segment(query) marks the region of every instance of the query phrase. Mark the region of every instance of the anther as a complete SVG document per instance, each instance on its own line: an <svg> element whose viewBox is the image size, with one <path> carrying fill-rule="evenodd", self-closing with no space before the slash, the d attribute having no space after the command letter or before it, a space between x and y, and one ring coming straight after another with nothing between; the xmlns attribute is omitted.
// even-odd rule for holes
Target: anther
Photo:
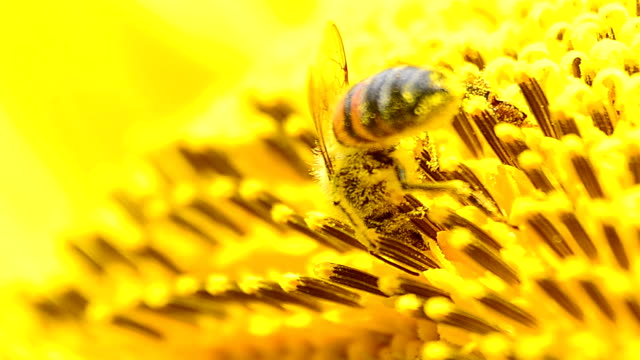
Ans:
<svg viewBox="0 0 640 360"><path fill-rule="evenodd" d="M377 244L377 249L372 250L372 255L402 270L414 275L431 268L439 268L438 264L423 251L408 244L386 236L380 236Z"/></svg>
<svg viewBox="0 0 640 360"><path fill-rule="evenodd" d="M360 307L360 296L353 292L319 279L291 274L287 274L281 283L286 292L297 292L321 299L353 307Z"/></svg>
<svg viewBox="0 0 640 360"><path fill-rule="evenodd" d="M71 251L79 257L82 262L87 265L93 271L98 274L104 274L105 270L104 266L96 259L86 251L77 244L71 242L68 246Z"/></svg>
<svg viewBox="0 0 640 360"><path fill-rule="evenodd" d="M459 112L454 118L453 123L453 127L469 150L475 158L480 158L484 155L482 146L475 129L470 120L469 116L464 112Z"/></svg>
<svg viewBox="0 0 640 360"><path fill-rule="evenodd" d="M527 218L527 224L533 229L549 248L553 250L559 257L563 258L574 254L563 237L549 220L542 214L538 212L532 212Z"/></svg>
<svg viewBox="0 0 640 360"><path fill-rule="evenodd" d="M582 321L584 320L584 314L580 307L560 288L556 281L549 279L539 279L535 282L544 290L544 292L569 314L576 319Z"/></svg>
<svg viewBox="0 0 640 360"><path fill-rule="evenodd" d="M325 280L345 286L370 293L376 295L388 297L388 295L381 291L378 285L379 278L378 277L357 269L343 265L326 262L315 265L314 273L319 277Z"/></svg>
<svg viewBox="0 0 640 360"><path fill-rule="evenodd" d="M471 116L474 122L500 161L504 164L517 167L517 165L505 148L503 143L499 139L496 134L494 129L497 124L497 120L495 119L494 115L487 111L484 110Z"/></svg>
<svg viewBox="0 0 640 360"><path fill-rule="evenodd" d="M428 299L434 297L444 297L450 299L450 294L441 289L421 281L398 276L391 276L380 279L380 287L382 291L390 296L397 295L403 295L412 294L424 299Z"/></svg>
<svg viewBox="0 0 640 360"><path fill-rule="evenodd" d="M598 250L589 236L573 212L563 212L559 214L559 218L572 235L578 245L590 260L596 260L598 256Z"/></svg>
<svg viewBox="0 0 640 360"><path fill-rule="evenodd" d="M314 240L323 245L339 251L343 250L339 245L335 244L328 238L320 233L309 228L303 217L293 211L294 210L283 204L278 204L273 206L272 210L272 216L275 221L282 224L285 224L294 230Z"/></svg>
<svg viewBox="0 0 640 360"><path fill-rule="evenodd" d="M536 119L540 128L545 136L550 137L558 138L551 119L548 100L542 89L536 79L528 77L524 77L526 78L518 83L519 86L531 111Z"/></svg>
<svg viewBox="0 0 640 360"><path fill-rule="evenodd" d="M232 231L239 236L243 236L247 233L241 226L237 224L233 221L222 211L217 208L209 202L205 201L201 199L195 199L190 206L199 212L204 215L210 220L221 225L226 227Z"/></svg>
<svg viewBox="0 0 640 360"><path fill-rule="evenodd" d="M617 262L619 266L626 270L630 270L630 262L626 251L618 233L616 229L612 225L608 224L603 224L602 226L605 237Z"/></svg>
<svg viewBox="0 0 640 360"><path fill-rule="evenodd" d="M355 238L355 231L348 225L338 220L323 215L318 213L308 213L304 219L308 227L312 230L335 241L336 245L342 249L346 250L352 248L363 250L367 251L366 247Z"/></svg>
<svg viewBox="0 0 640 360"><path fill-rule="evenodd" d="M250 286L251 288L250 293L255 294L263 301L267 299L271 302L276 302L282 304L290 304L306 308L313 311L321 311L322 309L319 304L308 296L287 292L277 283L270 281L260 280L262 281L255 281Z"/></svg>
<svg viewBox="0 0 640 360"><path fill-rule="evenodd" d="M471 221L470 221L459 215L453 212L448 212L446 217L443 220L444 225L449 229L457 227L463 228L469 230L473 236L474 236L483 244L496 251L499 251L503 246L499 243L483 230Z"/></svg>
<svg viewBox="0 0 640 360"><path fill-rule="evenodd" d="M164 336L161 332L141 323L135 321L127 317L120 315L116 315L111 319L111 323L114 325L131 330L141 333L156 340L164 340Z"/></svg>
<svg viewBox="0 0 640 360"><path fill-rule="evenodd" d="M493 332L500 332L500 329L489 324L487 322L480 318L464 311L460 310L448 299L439 297L429 299L425 305L425 312L428 317L439 323L448 325L466 330L473 333L486 334Z"/></svg>
<svg viewBox="0 0 640 360"><path fill-rule="evenodd" d="M470 195L463 197L463 203L466 202L478 208L490 217L497 220L504 218L505 214L503 210L498 204L493 196L492 196L484 185L468 166L462 163L458 163L454 171L445 172L447 179L452 180L460 180L467 184L471 189Z"/></svg>
<svg viewBox="0 0 640 360"><path fill-rule="evenodd" d="M469 232L465 230L458 230L453 232L450 241L456 248L460 249L471 259L486 270L497 276L508 284L513 285L519 284L520 280L517 272L504 262L499 253L490 249L481 243L473 240L470 236Z"/></svg>
<svg viewBox="0 0 640 360"><path fill-rule="evenodd" d="M104 237L100 235L96 235L93 240L94 240L99 250L107 257L113 260L123 264L131 269L135 272L139 272L137 265L126 255L120 250L113 245Z"/></svg>
<svg viewBox="0 0 640 360"><path fill-rule="evenodd" d="M218 241L214 237L192 221L188 219L183 215L173 211L168 215L168 219L172 222L188 232L193 234L206 243L210 245L217 245Z"/></svg>
<svg viewBox="0 0 640 360"><path fill-rule="evenodd" d="M638 149L637 145L633 145L629 152L628 168L630 173L631 173L632 179L634 185L640 184L640 149Z"/></svg>
<svg viewBox="0 0 640 360"><path fill-rule="evenodd" d="M589 280L583 280L579 282L583 289L596 305L601 312L608 318L613 321L615 321L616 315L611 305L595 283Z"/></svg>
<svg viewBox="0 0 640 360"><path fill-rule="evenodd" d="M581 138L581 134L578 127L574 117L570 116L562 111L554 111L553 115L556 125L556 129L560 138L566 135L573 134Z"/></svg>
<svg viewBox="0 0 640 360"><path fill-rule="evenodd" d="M518 163L525 174L536 188L546 194L556 191L555 187L542 169L543 163L543 159L538 153L531 151L524 151L518 158Z"/></svg>
<svg viewBox="0 0 640 360"><path fill-rule="evenodd" d="M599 129L604 133L609 136L613 134L614 128L610 115L606 108L603 104L593 104L588 107L590 117L592 118L593 125Z"/></svg>
<svg viewBox="0 0 640 360"><path fill-rule="evenodd" d="M502 298L496 294L488 294L478 299L479 302L493 310L525 326L533 328L538 325L537 319L532 315L518 306Z"/></svg>
<svg viewBox="0 0 640 360"><path fill-rule="evenodd" d="M587 192L592 199L604 198L604 193L598 180L593 166L589 159L582 155L574 152L571 157L571 162L578 177L584 186Z"/></svg>

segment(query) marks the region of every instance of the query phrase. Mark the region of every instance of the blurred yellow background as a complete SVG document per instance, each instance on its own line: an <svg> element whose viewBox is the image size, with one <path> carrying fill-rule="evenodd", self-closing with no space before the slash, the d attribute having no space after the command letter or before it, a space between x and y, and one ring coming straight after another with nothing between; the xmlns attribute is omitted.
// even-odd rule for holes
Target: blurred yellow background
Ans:
<svg viewBox="0 0 640 360"><path fill-rule="evenodd" d="M6 1L0 3L0 30L3 50L0 59L0 142L2 146L0 189L0 261L3 265L1 279L20 279L43 280L59 267L54 256L58 234L74 221L81 220L104 196L107 185L117 178L118 167L128 158L138 156L161 143L175 139L187 122L213 104L216 97L236 88L259 62L262 68L292 54L281 53L288 48L297 53L301 50L297 44L284 44L277 39L304 36L296 30L304 25L307 32L317 30L309 21L310 13L319 19L315 2L269 2L250 0L234 2L192 0L186 1L148 0L36 1Z"/></svg>

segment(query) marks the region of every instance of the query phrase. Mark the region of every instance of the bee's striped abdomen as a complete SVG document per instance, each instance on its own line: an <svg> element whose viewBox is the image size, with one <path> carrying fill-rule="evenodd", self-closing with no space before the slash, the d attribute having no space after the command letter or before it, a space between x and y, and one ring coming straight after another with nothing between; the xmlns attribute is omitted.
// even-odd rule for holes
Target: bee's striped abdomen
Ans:
<svg viewBox="0 0 640 360"><path fill-rule="evenodd" d="M372 147L392 136L397 135L408 129L420 127L429 121L432 115L445 107L449 107L455 98L443 84L443 78L442 74L429 70L415 67L404 66L389 69L375 75L353 86L346 94L336 110L333 122L335 136L339 143L347 146L362 147Z"/></svg>

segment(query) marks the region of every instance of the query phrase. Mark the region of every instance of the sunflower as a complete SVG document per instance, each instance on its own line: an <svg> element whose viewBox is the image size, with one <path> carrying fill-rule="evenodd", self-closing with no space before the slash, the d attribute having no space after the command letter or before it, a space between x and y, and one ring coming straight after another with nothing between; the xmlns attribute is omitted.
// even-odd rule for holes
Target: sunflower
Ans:
<svg viewBox="0 0 640 360"><path fill-rule="evenodd" d="M361 241L364 229L353 225L311 174L322 166L315 149L317 141L303 89L311 50L319 41L322 10L305 28L318 30L281 35L272 63L252 65L233 87L211 91L212 106L191 119L177 140L145 153L87 226L83 223L65 237L64 272L46 286L19 290L8 325L20 330L8 338L12 356L69 358L250 359L258 358L323 359L632 359L640 356L640 307L636 274L639 235L640 133L637 129L640 58L640 5L631 2L581 1L536 2L491 0L481 3L460 0L436 4L413 1L347 6L333 12L343 35L352 81L402 63L449 70L466 89L462 106L449 125L401 141L395 149L413 180L423 183L454 181L465 184L467 192L407 192L394 209L399 230L407 223L425 240L422 247L403 233L382 237L379 252L373 252ZM296 8L301 17L281 15L276 21L296 28L306 9ZM285 4L273 3L274 14L280 14Z"/></svg>

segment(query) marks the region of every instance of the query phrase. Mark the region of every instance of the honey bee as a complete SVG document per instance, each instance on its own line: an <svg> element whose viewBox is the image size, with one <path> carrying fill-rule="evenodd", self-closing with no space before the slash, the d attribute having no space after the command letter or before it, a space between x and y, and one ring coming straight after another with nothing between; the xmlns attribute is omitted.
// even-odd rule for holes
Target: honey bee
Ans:
<svg viewBox="0 0 640 360"><path fill-rule="evenodd" d="M325 30L317 59L310 69L308 85L309 103L318 136L318 169L315 173L325 192L355 230L357 239L375 256L399 268L412 273L394 252L398 245L421 252L428 249L427 241L411 219L411 210L407 210L405 195L412 191L462 191L466 184L456 181L433 183L410 183L396 149L401 139L450 123L459 109L464 93L440 71L412 66L400 66L387 69L360 82L348 89L348 70L342 38L335 24L329 23Z"/></svg>

